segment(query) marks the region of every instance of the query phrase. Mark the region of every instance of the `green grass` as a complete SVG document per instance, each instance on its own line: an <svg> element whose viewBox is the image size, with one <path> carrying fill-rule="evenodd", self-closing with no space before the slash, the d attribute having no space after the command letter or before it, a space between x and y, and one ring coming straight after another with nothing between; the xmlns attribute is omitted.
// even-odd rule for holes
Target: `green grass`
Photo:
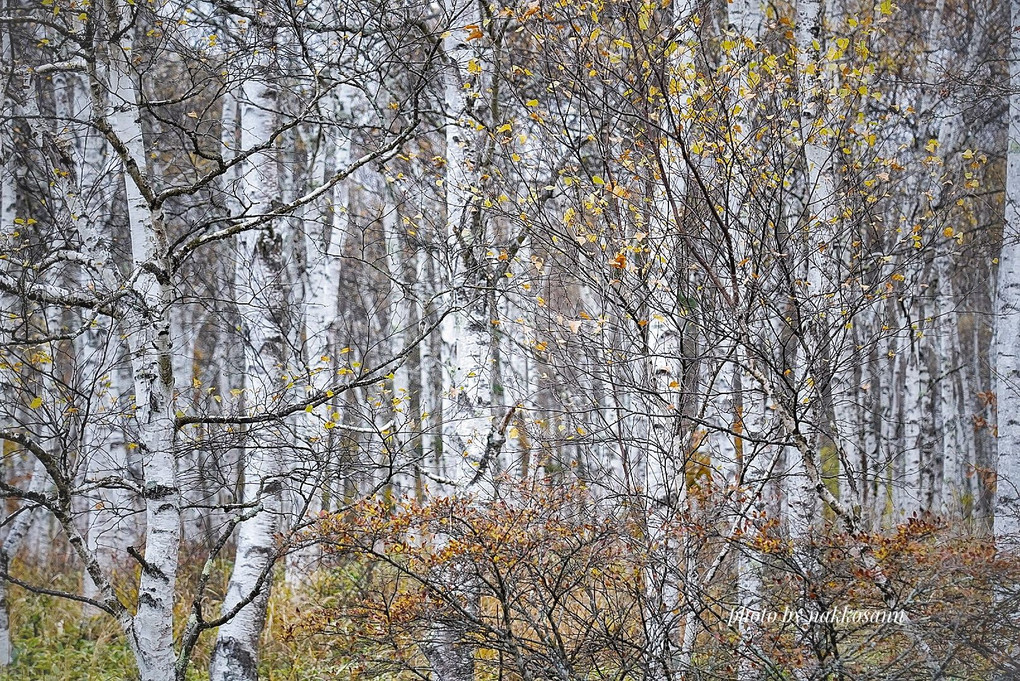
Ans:
<svg viewBox="0 0 1020 681"><path fill-rule="evenodd" d="M0 679L14 681L121 681L135 678L133 657L114 621L107 617L83 618L81 605L54 597L31 594L21 590L12 590L11 597L13 664L6 672L0 672Z"/></svg>
<svg viewBox="0 0 1020 681"><path fill-rule="evenodd" d="M84 615L82 604L56 597L32 593L11 585L9 595L12 634L13 662L10 668L0 671L0 681L129 681L137 678L132 654L117 623L105 614ZM335 664L322 661L326 647L323 641L295 634L303 600L278 580L269 608L262 646L261 678L273 681L309 681L338 678L343 673ZM33 583L45 583L49 588L78 590L74 569L47 571L48 579L39 579L42 574L18 564L15 572ZM204 633L193 655L188 674L189 681L208 681L208 662L216 632L212 630ZM179 628L186 618L186 610L191 599L190 587L195 576L186 572L180 578L181 590L175 620ZM212 594L223 593L229 573L229 562L218 566L211 588ZM218 604L209 598L206 607L209 614L215 613Z"/></svg>

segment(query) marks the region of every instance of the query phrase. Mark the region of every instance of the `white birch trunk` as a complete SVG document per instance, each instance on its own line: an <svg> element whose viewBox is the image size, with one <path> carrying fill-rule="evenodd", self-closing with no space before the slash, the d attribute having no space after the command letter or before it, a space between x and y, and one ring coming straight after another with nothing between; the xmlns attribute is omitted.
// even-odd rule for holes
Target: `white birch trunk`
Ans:
<svg viewBox="0 0 1020 681"><path fill-rule="evenodd" d="M998 420L998 459L994 516L994 531L998 549L1014 551L1020 546L1020 35L1016 30L1020 25L1020 0L1011 0L1010 58L1009 63L1010 83L1007 167L1003 245L1000 255L995 307L994 373Z"/></svg>
<svg viewBox="0 0 1020 681"><path fill-rule="evenodd" d="M921 468L922 394L919 341L914 330L908 328L907 333L916 337L911 338L901 358L903 366L904 388L902 405L903 409L902 416L904 431L901 456L903 460L901 477L897 482L897 493L898 501L894 506L899 521L921 509Z"/></svg>
<svg viewBox="0 0 1020 681"><path fill-rule="evenodd" d="M243 502L257 511L253 518L240 524L234 565L220 614L235 615L220 627L210 663L210 681L258 680L258 641L264 625L277 549L275 542L281 519L280 443L276 432L280 425L257 424L250 433L244 459ZM240 263L250 263L251 270L239 266L237 288L244 337L246 376L249 381L246 398L254 408L268 404L269 396L276 392L286 365L284 317L288 303L282 292L283 221L276 221L264 228L241 233L238 245ZM241 148L248 149L268 142L273 134L278 92L262 75L245 81L241 106ZM244 164L242 183L252 213L269 211L280 185L275 155L272 148L254 155Z"/></svg>
<svg viewBox="0 0 1020 681"><path fill-rule="evenodd" d="M753 446L751 439L745 439L742 444L742 469L744 483L738 490L738 512L744 508L743 518L738 517L737 522L743 521L744 530L736 559L738 604L746 612L763 613L762 593L763 589L762 576L763 565L759 553L752 545L759 528L758 514L765 509L764 482L772 472L765 462L768 453ZM759 639L763 633L761 625L751 621L741 622L741 654L738 664L738 681L750 681L757 678L761 671L755 661L759 657L754 651L760 649ZM744 430L753 436L766 431L766 410L762 394L758 390L746 389L742 391L743 421Z"/></svg>
<svg viewBox="0 0 1020 681"><path fill-rule="evenodd" d="M444 452L451 481L464 484L474 479L477 467L482 465L490 422L492 370L490 352L490 321L485 296L479 292L483 286L480 257L479 234L475 224L479 208L476 198L479 187L479 139L472 114L473 91L479 88L479 79L469 71L469 63L480 63L480 57L468 43L469 26L482 24L477 0L446 0L445 9L453 24L443 42L448 64L446 76L446 209L449 268L447 284L452 292L453 314L447 316L441 328L443 342L444 392L448 398L444 412Z"/></svg>
<svg viewBox="0 0 1020 681"><path fill-rule="evenodd" d="M795 35L797 47L797 81L800 100L801 124L800 137L806 170L804 206L807 216L805 227L807 295L799 304L799 337L803 344L796 351L794 378L800 407L819 413L823 410L816 403L822 399L816 382L823 379L818 358L826 355L819 350L820 344L828 344L825 295L828 285L824 275L831 267L832 254L835 250L833 226L835 191L831 173L830 153L817 134L823 126L824 93L820 71L823 67L823 30L820 0L798 0ZM810 574L812 559L800 550L806 541L816 520L817 497L807 473L814 461L803 461L804 456L818 457L821 444L821 431L816 422L807 437L814 451L809 454L791 447L786 450L790 478L789 521L790 535L805 574Z"/></svg>
<svg viewBox="0 0 1020 681"><path fill-rule="evenodd" d="M122 347L108 320L85 312L78 319L88 327L74 341L76 358L88 385L92 387L90 415L81 425L80 443L85 465L85 482L122 479L128 476L128 453L122 424L111 419L119 400L132 391L125 389L124 380L131 380L120 368ZM111 196L114 190L109 178L124 181L114 168L103 174L105 141L87 129L74 128L74 144L66 145L76 155L77 178L71 174L60 177L70 228L79 234L86 259L98 276L83 267L79 269L79 285L85 290L112 292L117 288L117 276L109 248L110 238L104 234L104 217L86 202L87 195ZM99 484L88 500L87 546L108 576L127 558L126 548L134 544L138 531L133 500L127 489L108 482ZM57 117L67 120L90 115L93 110L86 83L63 72L52 75ZM93 599L99 596L98 588L86 573L83 580L83 594ZM62 134L54 129L54 138L58 140Z"/></svg>
<svg viewBox="0 0 1020 681"><path fill-rule="evenodd" d="M221 415L232 412L233 390L245 390L244 348L240 341L240 317L237 307L238 270L246 266L238 261L237 252L230 248L224 254L223 278L227 284L222 294L225 301L222 307L222 313L237 332L226 332L214 345L210 364L216 372L215 393ZM217 471L224 481L234 479L242 465L243 448L238 445L231 426L211 425L210 439L225 436L232 445L224 449L211 448L203 462L203 467ZM222 95L220 125L221 156L226 163L233 161L241 149L238 90L228 90ZM222 175L218 182L223 201L222 211L225 216L242 214L243 186L241 165L236 165ZM216 478L208 479L203 475L201 483L209 500L224 507L236 501L234 486L217 484ZM228 520L229 512L209 510L204 517L210 539L220 532Z"/></svg>
<svg viewBox="0 0 1020 681"><path fill-rule="evenodd" d="M973 430L966 421L967 372L963 370L956 290L953 280L954 241L947 239L937 245L934 260L934 273L937 285L932 299L934 326L932 337L933 352L938 372L934 397L935 431L942 434L939 460L932 463L938 465L934 509L943 514L962 516L964 498L970 496L971 481L967 474L967 460L974 452ZM959 52L950 49L952 34L944 35L945 0L937 0L928 34L928 46L935 56L929 60L932 83L953 71L970 72L976 59L981 58L984 41L980 22L972 25L968 49L961 62ZM926 87L926 109L931 109L933 118L940 119L937 138L944 157L949 158L959 150L965 131L962 118L952 106L958 100L942 96L937 87ZM930 193L932 208L945 210L943 186L940 182Z"/></svg>
<svg viewBox="0 0 1020 681"><path fill-rule="evenodd" d="M687 325L682 320L689 312L680 305L670 277L674 233L687 201L689 172L679 147L688 140L672 140L666 146L664 185L656 192L657 213L650 224L652 256L658 258L651 271L660 273L663 279L657 283L661 291L655 307L666 314L650 314L647 345L651 354L646 382L661 399L646 410L653 415L644 465L649 549L653 559L646 575L645 596L649 629L648 672L652 678L672 678L690 668L698 629L697 604L691 595L698 590L697 545L688 534L682 542L675 540L676 519L690 510L685 461L692 435L685 431L685 402L698 392L699 372L685 374L681 358L685 358ZM667 60L671 81L678 87L670 88L671 110L676 115L689 104L683 100L687 82L695 68L692 44L696 38L696 2L680 1L670 4L668 19L676 33L677 48ZM714 459L736 459L732 440L726 432L712 434L712 443L721 450ZM620 460L616 469L627 490L632 490L628 462ZM727 429L732 410L723 410L722 425Z"/></svg>
<svg viewBox="0 0 1020 681"><path fill-rule="evenodd" d="M0 546L0 569L5 575L10 568L10 562L16 555L36 518L43 513L43 509L25 501L10 526L6 536ZM12 648L7 580L0 578L0 669L9 666L12 661ZM28 491L37 494L42 493L50 486L47 473L41 460L36 459L32 471Z"/></svg>
<svg viewBox="0 0 1020 681"><path fill-rule="evenodd" d="M15 151L14 132L12 128L14 103L7 97L1 97L0 102L0 156L3 160L0 164L0 251L5 251L13 245L10 243L11 235L15 230L15 220L17 216L17 157ZM4 77L9 69L13 70L14 57L10 34L10 24L4 23L0 28L0 57L4 66ZM4 329L13 317L16 302L14 297L0 290L0 330ZM0 260L0 272L4 271L10 266L6 257Z"/></svg>
<svg viewBox="0 0 1020 681"><path fill-rule="evenodd" d="M141 306L132 306L124 322L127 326L136 408L134 414L143 468L146 523L146 542L140 579L137 610L133 618L123 620L142 681L166 681L174 676L173 610L180 539L180 504L174 447L174 381L171 358L169 309L172 295L167 254L168 247L162 211L150 209L141 187L147 182L145 145L140 124L136 86L130 61L131 29L123 30L118 44L110 44L107 83L94 71L90 72L93 94L108 89L108 102L93 100L93 110L105 110L106 136L119 142L118 154L124 169L133 267L137 273L132 284ZM107 9L111 32L120 32L121 13L129 10L114 0L108 2Z"/></svg>
<svg viewBox="0 0 1020 681"><path fill-rule="evenodd" d="M135 417L139 432L145 479L146 547L144 558L148 567L141 572L138 607L132 629L134 647L142 680L170 679L174 666L172 618L180 535L180 504L173 444L175 431L172 408L174 389L174 380L170 361L168 303L170 296L169 285L159 282L154 274L144 272L137 277L135 286L147 304L147 315L133 321L145 330L130 335L136 408ZM144 201L129 190L129 204L138 210L130 209L133 257L136 266L158 264L165 273L165 244L156 242L166 240L160 218L142 211Z"/></svg>
<svg viewBox="0 0 1020 681"><path fill-rule="evenodd" d="M954 287L951 278L951 266L948 254L936 254L937 299L938 308L935 313L934 350L941 369L934 396L937 431L941 432L941 462L935 494L934 510L940 513L955 516L962 516L962 501L969 487L965 463L966 459L967 425L964 421L961 399L964 395L964 372L955 370L962 361L959 337L959 327L955 307ZM941 299L944 295L948 300L948 305Z"/></svg>
<svg viewBox="0 0 1020 681"><path fill-rule="evenodd" d="M407 256L400 231L398 208L390 191L386 188L382 192L386 200L383 206L383 214L380 219L386 253L386 265L389 282L385 317L387 326L384 330L384 339L387 349L387 358L396 356L417 331L417 325L411 325L411 309L407 296L410 285L405 279L408 270L413 271L415 255L410 256L411 263L406 262ZM407 362L393 368L390 383L390 410L392 414L392 433L384 450L387 455L387 464L393 473L392 483L396 497L413 492L417 486L414 474L415 462L395 457L400 453L413 451L412 443L403 441L407 437L403 432L402 424L419 417L409 412L411 379L408 371L411 363ZM411 422L410 439L414 439L416 430Z"/></svg>
<svg viewBox="0 0 1020 681"><path fill-rule="evenodd" d="M331 356L334 349L331 330L338 314L340 293L339 286L344 246L348 229L349 191L347 181L335 185L326 217L329 221L328 234L314 223L305 231L308 266L308 290L305 303L305 324L309 371L313 373L312 385L318 390L330 381L329 371L336 359ZM338 126L330 136L334 168L339 171L350 163L352 142L349 129L345 130ZM340 122L351 123L356 90L343 86L336 95L335 108ZM326 179L326 155L323 149L314 163L313 180L317 186Z"/></svg>
<svg viewBox="0 0 1020 681"><path fill-rule="evenodd" d="M897 386L899 375L897 368L899 363L895 358L900 348L895 335L891 335L880 343L876 371L873 381L878 382L881 387L879 396L880 416L879 458L876 462L876 491L874 501L874 514L876 526L881 527L894 496L896 479L895 464L898 459L899 444L896 431L899 420L899 402L902 398L902 393ZM891 303L888 310L892 310Z"/></svg>
<svg viewBox="0 0 1020 681"><path fill-rule="evenodd" d="M829 244L832 237L831 222L834 215L835 185L832 174L831 161L831 152L817 134L824 125L824 99L823 80L820 71L823 67L822 56L825 52L820 0L798 0L796 33L797 51L797 73L802 121L800 133L807 171L807 188L805 206L809 214L809 242L812 258L818 254L818 247ZM814 296L820 293L821 280L809 279L813 289L809 293ZM809 273L814 277L821 277L822 269L813 267Z"/></svg>
<svg viewBox="0 0 1020 681"><path fill-rule="evenodd" d="M422 343L421 362L423 412L421 421L426 443L423 448L428 458L424 468L432 483L433 491L441 491L442 486L435 481L446 479L443 433L445 408L443 396L444 379L443 362L443 341L440 333L433 333ZM426 325L433 325L438 319L437 300L434 293L443 289L437 259L428 255L420 259L415 290L417 300L422 302L421 315Z"/></svg>
<svg viewBox="0 0 1020 681"><path fill-rule="evenodd" d="M472 73L472 64L484 71L486 67L479 53L468 44L471 27L483 26L477 0L445 0L443 7L448 26L442 42L446 63L445 81L446 135L446 259L442 288L450 292L447 299L454 311L441 322L440 360L443 374L442 463L446 474L436 491L448 494L464 493L479 481L485 467L492 401L491 327L483 277L480 243L484 229L478 222L480 140L473 115L474 94L481 90L479 73ZM466 626L459 618L446 622L441 614L430 628L429 641L421 647L437 681L470 681L474 676L474 645L465 640ZM470 613L477 610L477 596L471 580L460 565L445 566L441 577ZM436 536L435 543L441 547L447 537Z"/></svg>
<svg viewBox="0 0 1020 681"><path fill-rule="evenodd" d="M727 105L732 107L733 132L727 188L728 204L727 224L738 250L733 257L741 260L750 255L750 224L753 219L746 215L743 199L751 184L744 172L753 157L744 148L749 142L751 123L748 119L747 102L750 94L743 69L738 66L730 89L737 97ZM739 548L736 558L737 601L743 612L759 613L761 609L761 563L749 541L744 540ZM735 32L738 52L744 50L744 39L750 39L757 45L762 21L761 4L756 0L735 0L729 4L729 29ZM734 388L741 387L739 394L734 395L734 430L741 433L749 426L756 432L761 432L764 418L764 405L754 398L754 393L743 390L745 382L738 364L732 366ZM760 454L751 448L749 439L735 442L734 481L738 508L744 503L745 486L762 477ZM760 627L751 622L742 622L740 627L741 645L737 669L737 681L748 681L756 677L758 671L754 663L756 640L761 634ZM737 519L744 524L744 537L754 536L755 526L752 518ZM733 281L734 296L744 283ZM738 352L744 354L745 350L739 347Z"/></svg>
<svg viewBox="0 0 1020 681"><path fill-rule="evenodd" d="M305 370L308 375L308 390L320 393L327 388L342 357L338 357L336 320L340 310L340 287L344 248L349 228L349 182L335 184L326 206L308 206L303 232L306 258L304 311L305 349ZM328 160L332 162L334 173L349 165L352 149L351 128L357 91L346 84L325 98L337 123L324 131L325 138L312 166L312 186L320 186L326 181ZM303 447L308 447L313 455L303 466L308 467L313 460L321 464L323 472L335 468L336 462L325 461L330 441L329 432L323 428L323 412L325 408L337 408L336 400L304 416L299 427ZM321 510L321 477L312 469L310 479L301 481L292 492L289 507L307 507L308 514ZM317 552L313 546L303 546L289 553L286 562L286 582L296 584L315 563ZM297 522L302 522L302 518L292 518Z"/></svg>
<svg viewBox="0 0 1020 681"><path fill-rule="evenodd" d="M648 327L648 352L643 383L652 389L642 410L651 416L643 454L643 483L646 512L648 564L644 571L644 591L648 638L647 665L651 678L670 678L676 673L680 608L680 588L676 563L681 547L674 537L676 517L684 512L687 503L683 440L680 434L680 425L683 373L679 363L682 352L681 335L675 326L681 315L652 314ZM662 281L662 295L667 300L675 295ZM653 235L653 243L657 242L660 235ZM671 310L668 304L661 309Z"/></svg>
<svg viewBox="0 0 1020 681"><path fill-rule="evenodd" d="M83 372L94 384L90 417L82 424L81 439L81 450L86 458L86 484L105 479L118 479L127 475L128 461L127 443L119 423L111 421L110 414L115 412L116 403L126 391L121 382L124 372L103 362L111 359L107 354L111 344L116 360L121 348L108 328L93 321L93 326L76 339L75 351ZM112 574L115 567L127 557L126 548L134 544L135 528L130 527L134 503L126 489L105 483L100 485L89 499L88 526L86 535L87 545L107 574ZM84 577L84 596L99 597L98 588L86 573Z"/></svg>

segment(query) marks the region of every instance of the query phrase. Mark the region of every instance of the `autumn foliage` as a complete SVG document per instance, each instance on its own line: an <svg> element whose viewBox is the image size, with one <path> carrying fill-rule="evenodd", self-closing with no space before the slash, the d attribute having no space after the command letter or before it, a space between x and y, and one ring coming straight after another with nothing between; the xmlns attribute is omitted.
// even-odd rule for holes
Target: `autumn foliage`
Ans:
<svg viewBox="0 0 1020 681"><path fill-rule="evenodd" d="M317 529L326 550L326 570L317 586L319 603L303 620L304 631L327 639L338 659L356 660L357 676L403 678L428 672L422 653L438 620L461 630L466 644L474 646L477 679L649 679L651 576L663 568L661 547L650 546L643 516L618 499L598 497L582 485L554 486L530 480L504 483L497 501L483 504L475 498L438 498L423 505L407 499L395 505L370 499L344 513L322 518ZM731 678L743 658L773 679L801 672L811 678L931 678L917 642L901 621L839 621L842 608L880 614L889 610L871 572L862 566L858 546L874 553L900 600L892 607L902 612L952 678L987 678L1010 665L1007 656L989 641L1008 641L1018 630L1009 618L1018 595L1003 589L1020 575L1020 564L997 558L991 545L955 533L936 518L911 519L888 534L849 538L829 528L806 548L810 565L795 557L792 545L775 534L776 524L759 516L748 531L727 539L719 528L700 524L708 517L679 514L668 533L675 548L695 539L694 571L678 569L686 560L678 549L669 553L673 577L680 576L681 604L697 612L697 655L690 659L683 678ZM738 607L732 556L752 545L765 564L760 613L775 613L775 621L740 624L732 614ZM722 550L725 567L712 584L699 581ZM816 614L835 611L834 623Z"/></svg>

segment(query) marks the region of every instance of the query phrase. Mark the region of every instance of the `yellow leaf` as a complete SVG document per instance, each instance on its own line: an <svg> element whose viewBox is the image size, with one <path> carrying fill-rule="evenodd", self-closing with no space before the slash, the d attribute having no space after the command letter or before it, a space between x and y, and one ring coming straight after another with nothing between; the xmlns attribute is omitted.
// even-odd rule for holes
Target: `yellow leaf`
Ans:
<svg viewBox="0 0 1020 681"><path fill-rule="evenodd" d="M526 106L531 107L536 107L540 104L539 103L537 99L531 99L526 102Z"/></svg>
<svg viewBox="0 0 1020 681"><path fill-rule="evenodd" d="M639 29L643 31L647 30L650 26L650 21L651 17L647 7L643 7L639 13L638 19L638 23Z"/></svg>
<svg viewBox="0 0 1020 681"><path fill-rule="evenodd" d="M41 397L35 397L31 402L29 406L32 409L37 409L42 406L43 401Z"/></svg>

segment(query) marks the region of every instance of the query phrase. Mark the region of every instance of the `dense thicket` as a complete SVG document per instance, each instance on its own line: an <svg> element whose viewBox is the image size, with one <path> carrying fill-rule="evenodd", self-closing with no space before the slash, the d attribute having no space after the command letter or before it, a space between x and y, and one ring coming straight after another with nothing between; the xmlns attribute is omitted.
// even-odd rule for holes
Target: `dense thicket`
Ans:
<svg viewBox="0 0 1020 681"><path fill-rule="evenodd" d="M333 641L337 663L369 675L431 674L431 678L1008 678L1016 671L1020 338L1020 77L1015 6L989 1L931 3L579 0L501 5L473 1L334 3L9 0L1 12L3 109L0 113L0 422L4 467L0 584L66 598L118 623L142 680L185 679L196 650L208 650L211 679L255 679L271 590L282 581L323 598L302 626ZM50 565L80 575L80 588L60 589L27 577ZM825 614L847 608L888 615L892 621L832 622ZM0 596L0 665L16 649ZM210 586L224 558L231 574L222 590ZM769 623L768 612L804 615Z"/></svg>

